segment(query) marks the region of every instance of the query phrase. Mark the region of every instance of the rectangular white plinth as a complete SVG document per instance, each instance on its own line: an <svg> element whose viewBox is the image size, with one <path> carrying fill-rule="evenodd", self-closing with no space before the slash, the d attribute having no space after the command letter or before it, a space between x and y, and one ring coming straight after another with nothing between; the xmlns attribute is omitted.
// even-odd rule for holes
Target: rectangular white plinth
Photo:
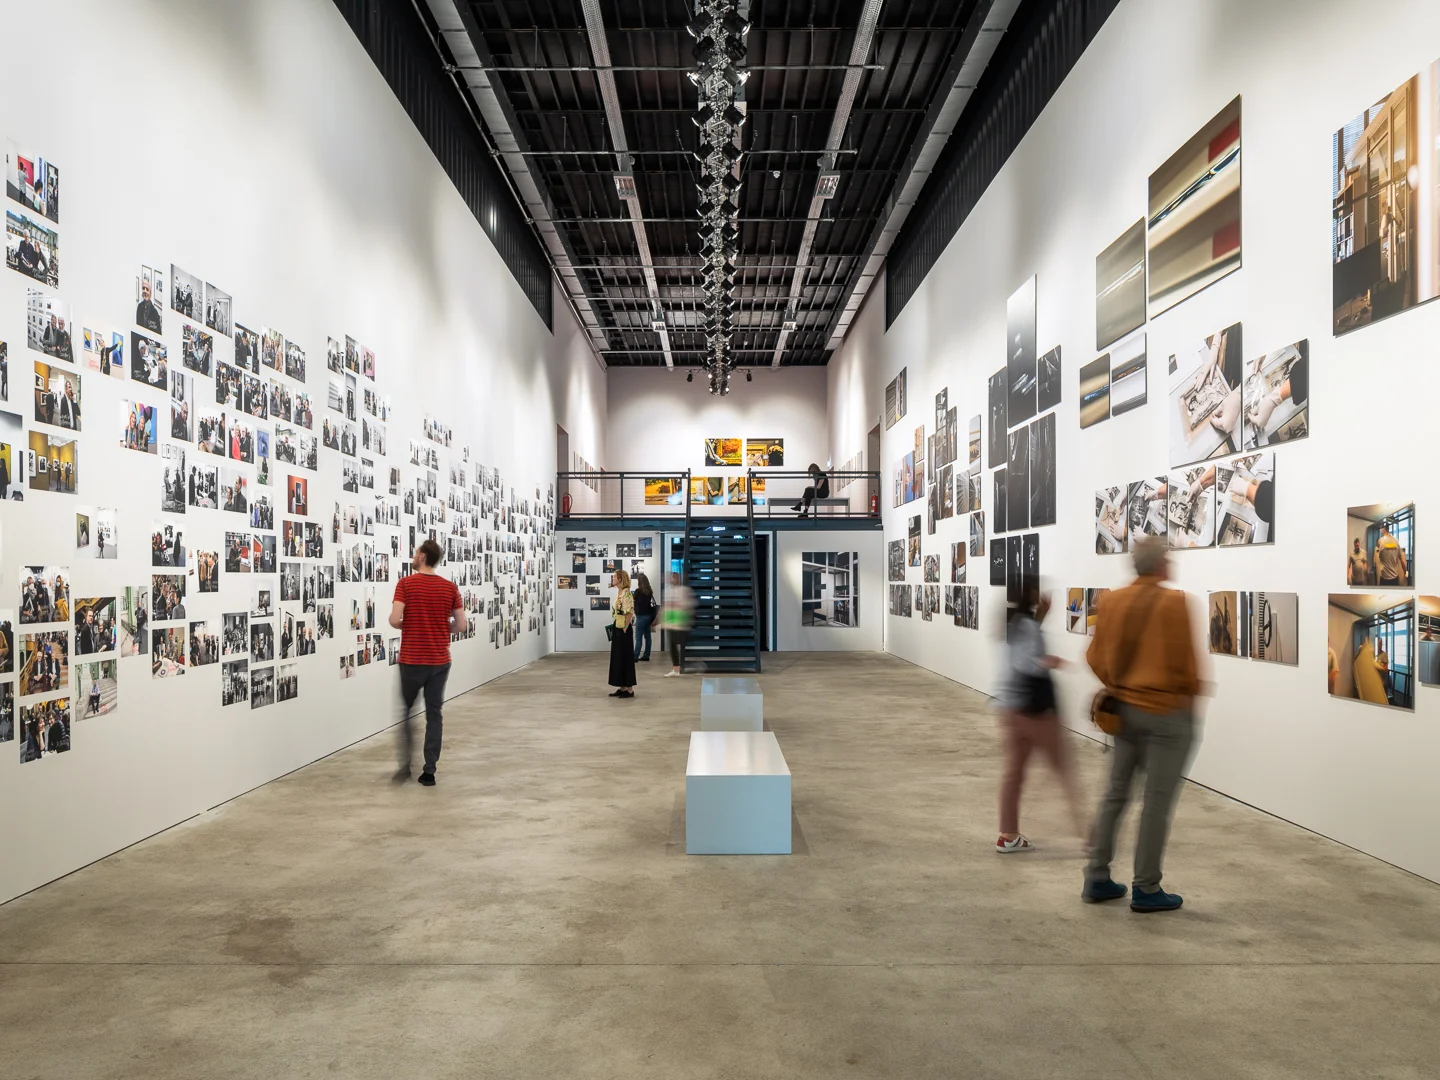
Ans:
<svg viewBox="0 0 1440 1080"><path fill-rule="evenodd" d="M757 679L746 677L730 677L720 678L708 677L701 680L701 729L705 731L763 731L763 696Z"/></svg>
<svg viewBox="0 0 1440 1080"><path fill-rule="evenodd" d="M791 775L773 732L733 731L698 731L691 734L686 780L686 854L791 854Z"/></svg>

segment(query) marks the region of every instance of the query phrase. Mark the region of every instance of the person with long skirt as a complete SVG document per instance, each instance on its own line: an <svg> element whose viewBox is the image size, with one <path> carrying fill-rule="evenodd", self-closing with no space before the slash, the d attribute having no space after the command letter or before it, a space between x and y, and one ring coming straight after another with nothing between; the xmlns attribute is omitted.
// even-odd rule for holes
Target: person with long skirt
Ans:
<svg viewBox="0 0 1440 1080"><path fill-rule="evenodd" d="M612 577L612 587L617 590L613 613L614 630L612 634L608 684L618 688L609 696L621 698L633 698L636 681L636 671L633 628L634 622L634 598L630 588L630 579L625 570L617 570Z"/></svg>

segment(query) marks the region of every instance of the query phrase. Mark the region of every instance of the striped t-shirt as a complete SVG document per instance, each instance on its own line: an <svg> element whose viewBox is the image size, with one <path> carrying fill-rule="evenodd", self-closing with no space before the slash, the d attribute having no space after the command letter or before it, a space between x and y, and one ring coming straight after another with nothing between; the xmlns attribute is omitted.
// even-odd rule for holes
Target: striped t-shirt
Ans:
<svg viewBox="0 0 1440 1080"><path fill-rule="evenodd" d="M450 612L462 606L459 590L452 581L440 575L416 572L401 578L396 585L394 600L404 604L401 644L398 662L402 664L441 665L450 663Z"/></svg>

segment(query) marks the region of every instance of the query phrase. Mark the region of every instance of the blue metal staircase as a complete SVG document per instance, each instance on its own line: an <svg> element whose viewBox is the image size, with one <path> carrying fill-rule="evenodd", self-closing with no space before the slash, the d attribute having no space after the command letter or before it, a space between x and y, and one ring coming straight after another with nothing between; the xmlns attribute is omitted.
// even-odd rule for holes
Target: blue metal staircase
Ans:
<svg viewBox="0 0 1440 1080"><path fill-rule="evenodd" d="M684 653L682 671L761 672L753 517L723 520L687 515L684 561L686 580L695 597L694 623Z"/></svg>

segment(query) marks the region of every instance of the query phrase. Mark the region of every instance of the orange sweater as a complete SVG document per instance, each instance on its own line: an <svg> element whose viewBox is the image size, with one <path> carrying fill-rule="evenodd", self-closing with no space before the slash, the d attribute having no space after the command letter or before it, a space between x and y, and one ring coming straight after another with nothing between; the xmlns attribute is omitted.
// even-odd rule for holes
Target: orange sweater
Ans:
<svg viewBox="0 0 1440 1080"><path fill-rule="evenodd" d="M1087 652L1087 661L1098 678L1117 699L1151 714L1165 714L1189 708L1199 689L1196 656L1186 595L1182 591L1161 588L1156 578L1139 578L1129 586L1102 595L1097 614L1095 634ZM1121 656L1127 641L1137 640L1134 655ZM1134 625L1134 619L1145 620L1142 626Z"/></svg>

